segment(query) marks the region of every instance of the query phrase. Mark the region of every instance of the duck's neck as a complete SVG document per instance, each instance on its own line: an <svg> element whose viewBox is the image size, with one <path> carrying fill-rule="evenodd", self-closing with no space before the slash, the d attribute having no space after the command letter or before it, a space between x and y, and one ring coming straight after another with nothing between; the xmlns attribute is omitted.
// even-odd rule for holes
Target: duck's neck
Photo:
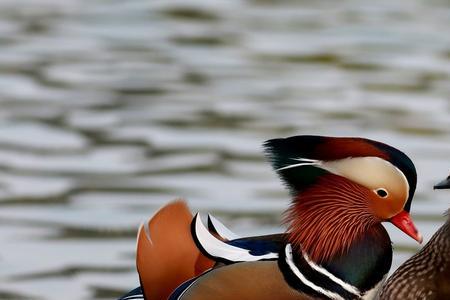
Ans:
<svg viewBox="0 0 450 300"><path fill-rule="evenodd" d="M322 266L338 277L364 291L371 289L388 273L392 262L392 250L391 241L387 232L383 226L378 223L370 228L360 240L356 240L350 247L346 254L340 255L322 263Z"/></svg>
<svg viewBox="0 0 450 300"><path fill-rule="evenodd" d="M322 263L346 254L355 243L364 239L367 234L377 228L382 228L379 221L371 211L367 200L370 196L371 191L339 176L329 174L322 178L317 184L294 197L291 207L285 214L285 221L288 225L288 238L294 249L301 249L307 253L315 263Z"/></svg>

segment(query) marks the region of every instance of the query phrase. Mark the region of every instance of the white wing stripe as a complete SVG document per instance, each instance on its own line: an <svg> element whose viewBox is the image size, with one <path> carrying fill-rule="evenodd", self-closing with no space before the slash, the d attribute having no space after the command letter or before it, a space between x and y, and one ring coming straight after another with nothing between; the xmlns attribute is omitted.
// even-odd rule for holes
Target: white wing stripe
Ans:
<svg viewBox="0 0 450 300"><path fill-rule="evenodd" d="M226 239L228 240L232 240L241 238L241 237L237 235L227 228L226 226L213 216L209 214L208 213L208 218L214 228L221 237Z"/></svg>
<svg viewBox="0 0 450 300"><path fill-rule="evenodd" d="M244 249L230 245L219 240L212 235L203 224L198 213L195 217L195 229L194 233L195 237L198 241L204 250L213 257L222 258L227 260L236 262L241 261L256 261L266 259L274 259L278 258L278 253L270 253L263 255L257 256L251 255L247 249Z"/></svg>

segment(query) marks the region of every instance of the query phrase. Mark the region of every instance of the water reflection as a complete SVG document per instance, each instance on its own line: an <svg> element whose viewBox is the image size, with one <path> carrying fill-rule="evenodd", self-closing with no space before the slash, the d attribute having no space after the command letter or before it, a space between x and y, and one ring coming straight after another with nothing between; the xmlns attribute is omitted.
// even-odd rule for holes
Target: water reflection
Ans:
<svg viewBox="0 0 450 300"><path fill-rule="evenodd" d="M429 237L443 221L442 213L449 205L447 193L431 192L432 185L448 173L450 157L449 129L450 121L450 39L448 32L450 9L447 2L399 1L343 1L332 4L322 1L220 0L198 1L106 1L9 0L0 2L0 240L0 299L110 299L135 286L138 281L134 268L134 236L139 223L172 198L185 197L193 209L215 213L235 230L244 234L280 231L280 214L288 203L287 193L264 161L260 143L268 138L298 134L355 135L382 140L407 152L418 165L419 185L413 213L424 236ZM390 226L396 249L395 266L418 247Z"/></svg>

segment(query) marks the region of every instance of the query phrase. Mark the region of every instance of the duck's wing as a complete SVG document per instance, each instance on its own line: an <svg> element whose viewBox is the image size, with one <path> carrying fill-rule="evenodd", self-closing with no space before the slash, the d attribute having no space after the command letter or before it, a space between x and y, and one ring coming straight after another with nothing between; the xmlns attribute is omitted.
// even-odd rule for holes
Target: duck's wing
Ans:
<svg viewBox="0 0 450 300"><path fill-rule="evenodd" d="M141 225L138 233L137 250L137 266L141 283L142 296L144 293L147 299L166 299L174 290L183 291L186 287L186 283L194 280L209 269L240 262L264 260L277 260L279 249L285 245L284 234L250 237L240 237L227 228L216 218L211 215L208 216L208 228L204 226L198 214L193 218L189 210L184 202L174 202L164 207L150 220Z"/></svg>
<svg viewBox="0 0 450 300"><path fill-rule="evenodd" d="M146 299L166 299L176 287L185 281L202 273L213 266L215 262L202 255L191 237L190 226L192 220L192 216L186 204L180 200L169 204L164 207L152 218L141 226L138 234L137 245L137 256L136 261L142 289Z"/></svg>
<svg viewBox="0 0 450 300"><path fill-rule="evenodd" d="M191 224L191 229L193 238L203 255L217 262L213 269L208 270L202 274L183 283L171 294L169 300L174 300L181 299L193 286L207 278L210 273L220 268L225 268L229 265L251 262L266 261L274 261L278 259L278 254L280 250L285 244L285 234L279 234L260 236L239 238L231 240L227 240L229 237L238 237L215 218L210 215L208 217L208 229L203 224L198 213L194 218ZM231 299L244 299L230 295ZM224 282L225 286L229 283Z"/></svg>
<svg viewBox="0 0 450 300"><path fill-rule="evenodd" d="M242 238L241 237L233 232L229 229L221 222L215 217L213 215L209 214L208 215L208 231L215 235L216 236L220 239L224 241L228 241L238 239Z"/></svg>
<svg viewBox="0 0 450 300"><path fill-rule="evenodd" d="M278 257L278 253L281 246L284 245L284 234L259 237L253 237L241 238L229 241L225 241L212 233L206 228L202 222L199 213L193 219L191 225L192 237L201 253L212 260L226 264L265 260L276 260Z"/></svg>
<svg viewBox="0 0 450 300"><path fill-rule="evenodd" d="M204 279L201 277L207 276L210 272L214 271L218 268L225 267L232 264L239 264L243 263L242 259L251 256L251 262L260 261L275 261L281 248L285 245L285 234L273 234L275 235L270 235L250 237L241 238L230 241L225 241L226 245L221 245L220 253L220 257L215 256L214 258L217 262L213 268L200 275L185 282L178 287L172 294L168 300L176 300L181 298L187 291L190 288L197 282ZM235 254L243 251L243 254L236 258ZM204 246L210 250L211 249L210 245ZM209 251L206 255L212 257ZM232 246L231 253L228 246ZM203 247L201 251L206 251ZM237 298L229 298L232 299L239 299Z"/></svg>
<svg viewBox="0 0 450 300"><path fill-rule="evenodd" d="M210 214L208 214L208 231L219 239L223 241L227 244L243 249L249 250L251 254L256 256L271 253L278 253L281 248L286 244L286 234L275 234L259 236L242 237L236 234L229 229L220 221L217 218ZM196 236L195 231L192 235Z"/></svg>

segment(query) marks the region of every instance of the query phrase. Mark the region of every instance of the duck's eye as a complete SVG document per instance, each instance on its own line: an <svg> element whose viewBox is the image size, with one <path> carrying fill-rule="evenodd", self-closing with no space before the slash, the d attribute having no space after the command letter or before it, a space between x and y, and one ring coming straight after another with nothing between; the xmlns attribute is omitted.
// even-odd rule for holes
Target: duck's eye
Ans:
<svg viewBox="0 0 450 300"><path fill-rule="evenodd" d="M388 196L388 192L384 189L382 188L380 188L376 190L377 195L383 198L386 198Z"/></svg>

